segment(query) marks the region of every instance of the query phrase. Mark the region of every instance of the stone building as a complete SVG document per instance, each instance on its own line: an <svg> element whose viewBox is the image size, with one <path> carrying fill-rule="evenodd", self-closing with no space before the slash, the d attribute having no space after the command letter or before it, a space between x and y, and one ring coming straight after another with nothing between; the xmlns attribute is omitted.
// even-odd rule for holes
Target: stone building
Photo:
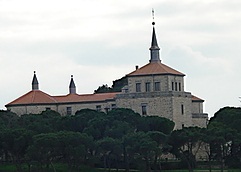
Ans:
<svg viewBox="0 0 241 172"><path fill-rule="evenodd" d="M128 83L127 85L123 87L121 92L90 94L77 94L73 76L71 78L69 88L69 94L58 96L52 96L40 90L38 81L35 71L32 82L32 90L6 105L6 108L19 115L34 113L41 113L42 111L50 109L58 112L62 115L73 115L78 110L86 108L107 112L114 108L129 108L143 115L153 115L165 117L175 122L175 129L179 129L183 127L193 126L206 127L209 114L203 113L203 102L205 101L184 90L184 74L162 63L160 59L160 49L157 42L154 23L150 51L150 58L149 63L140 68L136 65L136 70L126 75Z"/></svg>

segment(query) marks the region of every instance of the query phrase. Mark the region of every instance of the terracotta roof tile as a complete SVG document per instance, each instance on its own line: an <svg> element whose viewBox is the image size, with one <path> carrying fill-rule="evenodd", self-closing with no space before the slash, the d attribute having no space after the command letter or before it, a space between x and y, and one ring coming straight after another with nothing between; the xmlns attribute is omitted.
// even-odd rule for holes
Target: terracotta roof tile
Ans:
<svg viewBox="0 0 241 172"><path fill-rule="evenodd" d="M193 95L192 96L192 101L195 102L193 101L198 102L204 102L204 100Z"/></svg>
<svg viewBox="0 0 241 172"><path fill-rule="evenodd" d="M142 67L128 74L127 76L149 75L152 74L168 74L184 76L186 75L160 62L156 62L154 63L149 63Z"/></svg>
<svg viewBox="0 0 241 172"><path fill-rule="evenodd" d="M60 103L83 102L106 101L104 100L108 100L116 98L114 97L120 92L109 93L91 94L77 95L79 94L70 94L62 96L51 96L39 90L34 90L27 93L15 100L6 105L7 106L15 105L32 104Z"/></svg>
<svg viewBox="0 0 241 172"><path fill-rule="evenodd" d="M56 103L56 100L51 96L39 90L33 90L29 92L20 97L6 105L6 106L10 105L27 104L34 104L51 103Z"/></svg>
<svg viewBox="0 0 241 172"><path fill-rule="evenodd" d="M117 94L120 92L115 92L113 93L106 93L90 94L85 94L81 95L75 94L70 94L63 96L53 96L59 103L70 102L84 102L99 101L103 101L111 99L114 99L116 95Z"/></svg>

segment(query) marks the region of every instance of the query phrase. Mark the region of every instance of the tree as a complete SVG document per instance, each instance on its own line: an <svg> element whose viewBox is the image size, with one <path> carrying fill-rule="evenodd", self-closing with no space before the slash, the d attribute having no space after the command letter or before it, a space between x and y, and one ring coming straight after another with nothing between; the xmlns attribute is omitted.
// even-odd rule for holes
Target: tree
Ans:
<svg viewBox="0 0 241 172"><path fill-rule="evenodd" d="M123 141L124 149L124 153L126 153L127 154L123 156L126 156L125 160L127 164L126 165L127 169L126 167L127 172L129 169L129 161L131 157L132 157L137 160L142 161L143 158L145 161L145 167L146 171L151 171L151 166L150 162L152 162L154 157L155 157L155 152L158 151L159 148L157 143L153 140L151 138L147 133L141 132L135 132L137 133L132 133L125 136ZM142 164L140 161L138 164Z"/></svg>
<svg viewBox="0 0 241 172"><path fill-rule="evenodd" d="M223 168L225 164L230 167L234 167L236 168L241 167L241 113L241 108L227 107L221 109L213 115L215 116L210 119L209 125L208 123L208 128L213 130L213 131L212 135L215 136L217 141L212 144L212 146L211 150L216 156L215 155L216 160L220 161L221 170L223 170Z"/></svg>
<svg viewBox="0 0 241 172"><path fill-rule="evenodd" d="M161 132L165 134L169 134L173 131L175 124L174 122L166 118L157 116L142 116L139 123L138 128L137 126L138 131L142 131L146 132L151 131L157 131Z"/></svg>
<svg viewBox="0 0 241 172"><path fill-rule="evenodd" d="M106 137L98 141L97 144L99 149L98 150L100 154L103 158L103 160L105 171L108 166L108 168L110 172L112 161L112 159L114 159L116 163L115 164L118 172L118 162L120 158L121 152L122 154L121 144L120 140L111 138L110 137Z"/></svg>
<svg viewBox="0 0 241 172"><path fill-rule="evenodd" d="M10 111L0 110L0 129L13 128L19 127L18 126L18 124L19 116L18 116L14 113L13 113Z"/></svg>
<svg viewBox="0 0 241 172"><path fill-rule="evenodd" d="M110 87L109 88L107 84L103 84L103 85L98 87L98 89L93 92L96 93L101 93L116 92L121 92L121 89L126 85L128 85L127 77L123 77L120 79L116 79L118 80L113 81L113 85Z"/></svg>
<svg viewBox="0 0 241 172"><path fill-rule="evenodd" d="M184 128L180 130L176 130L172 132L169 141L169 143L172 147L170 151L172 153L186 162L188 166L189 171L192 172L195 166L196 161L195 157L201 145L200 139L201 141L201 128L195 127L190 127L188 128Z"/></svg>
<svg viewBox="0 0 241 172"><path fill-rule="evenodd" d="M69 165L69 167L73 167L77 165L77 161L78 162L86 163L85 162L88 156L89 150L93 147L94 141L93 143L93 138L85 134L79 133L78 132L62 131L63 132L49 133L39 134L34 136L33 138L33 142L32 146L29 147L27 155L29 159L29 160L34 161L40 162L41 168L44 164L48 167L50 164L54 169L53 162L60 160L58 159L64 159Z"/></svg>
<svg viewBox="0 0 241 172"><path fill-rule="evenodd" d="M17 167L17 171L21 171L21 165L24 159L27 149L31 143L33 133L27 130L18 128L16 129L9 129L1 130L0 136L1 142L1 148L3 151L7 162L10 158L16 166Z"/></svg>

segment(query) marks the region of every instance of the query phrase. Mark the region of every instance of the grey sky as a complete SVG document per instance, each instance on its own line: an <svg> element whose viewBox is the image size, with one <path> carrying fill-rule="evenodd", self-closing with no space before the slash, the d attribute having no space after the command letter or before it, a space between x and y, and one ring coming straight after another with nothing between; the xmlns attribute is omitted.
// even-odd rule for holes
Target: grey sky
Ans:
<svg viewBox="0 0 241 172"><path fill-rule="evenodd" d="M120 78L134 70L136 64L140 66L148 63L152 28L151 24L152 20L151 9L155 9L156 32L159 45L162 49L162 62L167 65L186 74L185 81L185 90L190 92L199 97L205 99L205 112L212 116L214 112L225 106L240 106L239 100L241 84L240 72L241 74L241 0L205 0L201 1L193 0L154 0L148 1L130 0L91 0L57 0L44 0L40 1L32 0L0 0L0 76L1 80L0 89L0 109L4 109L4 105L24 94L31 90L32 73L36 70L41 90L51 95L60 95L67 94L70 77L73 73L79 94L92 93L94 89L103 84L111 85L113 80Z"/></svg>

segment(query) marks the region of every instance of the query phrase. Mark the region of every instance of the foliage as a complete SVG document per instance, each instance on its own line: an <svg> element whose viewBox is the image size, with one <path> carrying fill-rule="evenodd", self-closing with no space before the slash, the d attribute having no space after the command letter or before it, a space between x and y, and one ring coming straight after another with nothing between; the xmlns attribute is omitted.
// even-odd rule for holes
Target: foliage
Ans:
<svg viewBox="0 0 241 172"><path fill-rule="evenodd" d="M93 92L96 93L102 93L117 92L121 92L121 90L126 84L127 86L127 78L125 77L120 78L122 79L118 79L114 81L113 80L113 85L110 87L109 88L107 84L103 84L103 85L98 87L98 89Z"/></svg>
<svg viewBox="0 0 241 172"><path fill-rule="evenodd" d="M84 109L77 111L75 115L62 117L57 112L49 110L44 111L40 114L28 114L19 116L9 111L0 111L0 159L5 162L13 163L17 171L21 171L25 168L36 171L40 170L45 171L52 169L57 170L56 163L60 163L67 164L69 170L76 171L86 166L93 167L103 167L105 170L115 168L117 172L119 168L125 168L127 172L132 168L148 171L152 170L161 170L160 157L163 153L171 153L186 163L191 172L196 164L196 156L202 147L207 156L207 160L210 164L210 170L213 161L219 162L221 171L226 166L240 168L241 152L241 109L226 107L217 112L211 120L207 128L203 128L191 127L173 131L174 123L168 119L156 116L142 116L130 109L118 108L112 110L107 113L99 112L88 109Z"/></svg>

